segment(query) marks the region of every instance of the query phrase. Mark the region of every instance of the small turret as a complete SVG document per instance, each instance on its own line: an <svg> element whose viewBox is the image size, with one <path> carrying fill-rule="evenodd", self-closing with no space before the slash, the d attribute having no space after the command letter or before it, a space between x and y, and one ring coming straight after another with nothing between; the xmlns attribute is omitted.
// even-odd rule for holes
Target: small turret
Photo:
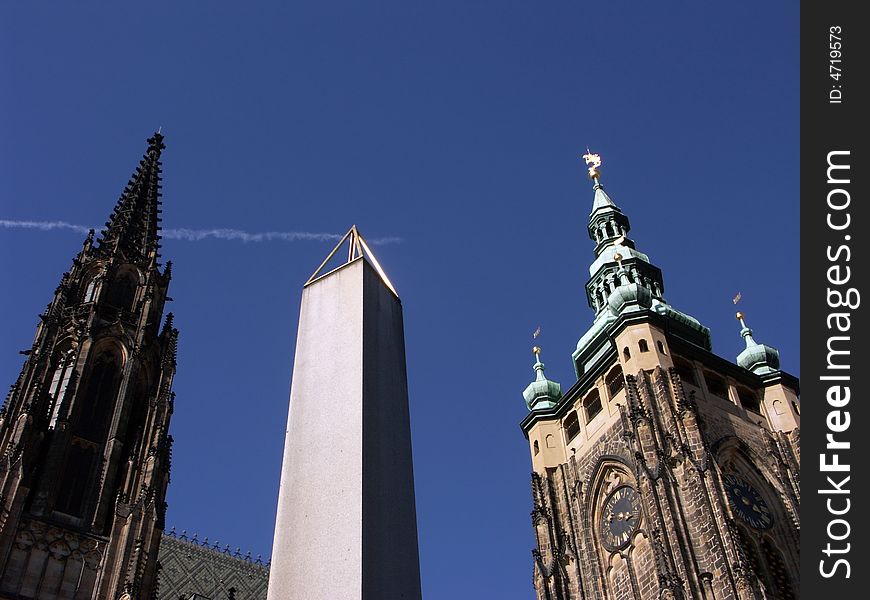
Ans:
<svg viewBox="0 0 870 600"><path fill-rule="evenodd" d="M541 349L537 346L532 348L536 359L533 369L536 373L535 380L529 384L523 393L527 406L531 410L550 408L554 406L562 396L560 383L548 380L544 373L544 369L545 365L541 362L540 357Z"/></svg>
<svg viewBox="0 0 870 600"><path fill-rule="evenodd" d="M778 350L770 346L757 343L752 336L752 331L746 324L744 320L744 314L737 311L736 316L742 327L740 334L745 339L746 347L737 357L737 363L742 367L759 375L764 375L778 371L780 366L780 360Z"/></svg>

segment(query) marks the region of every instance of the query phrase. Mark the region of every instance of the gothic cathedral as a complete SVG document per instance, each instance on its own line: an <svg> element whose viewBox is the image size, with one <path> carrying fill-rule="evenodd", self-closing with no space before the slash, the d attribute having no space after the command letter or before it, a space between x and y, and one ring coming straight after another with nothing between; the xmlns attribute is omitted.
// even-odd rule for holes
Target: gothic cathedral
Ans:
<svg viewBox="0 0 870 600"><path fill-rule="evenodd" d="M709 329L665 301L662 273L628 236L629 220L600 185L599 156L587 154L595 192L587 230L596 247L585 292L596 317L572 354L577 381L563 394L559 384L547 379L536 347L535 379L523 392L529 411L521 426L529 442L532 459L533 526L536 540L533 581L539 600L650 600L654 599L753 600L790 600L799 596L799 386L796 378L780 370L778 350L755 341L740 312L738 316L746 344L735 364L712 353Z"/></svg>
<svg viewBox="0 0 870 600"><path fill-rule="evenodd" d="M95 245L92 230L40 319L33 345L0 413L0 599L150 599L156 596L157 554L164 523L166 490L169 479L171 443L168 429L173 407L172 381L175 370L177 335L170 313L161 327L172 264L159 265L160 177L163 136L156 132L148 141L147 150Z"/></svg>

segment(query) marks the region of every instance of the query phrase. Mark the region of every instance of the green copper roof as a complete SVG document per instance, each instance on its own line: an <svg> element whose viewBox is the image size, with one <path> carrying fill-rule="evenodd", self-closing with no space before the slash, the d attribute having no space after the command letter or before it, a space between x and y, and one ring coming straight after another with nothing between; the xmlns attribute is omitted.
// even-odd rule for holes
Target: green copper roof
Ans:
<svg viewBox="0 0 870 600"><path fill-rule="evenodd" d="M625 259L635 258L641 261L651 264L648 255L645 254L633 248L623 244L614 242L602 250L600 255L590 264L589 271L590 276L594 275L605 265L609 263L617 264L613 254L619 253Z"/></svg>
<svg viewBox="0 0 870 600"><path fill-rule="evenodd" d="M651 262L648 255L636 249L634 241L627 237L630 226L629 220L596 179L593 188L593 201L587 227L592 240L596 242L594 259L589 266L590 278L585 286L589 304L596 312L595 321L578 342L573 356L578 375L582 369L577 362L582 355L584 364L593 358L592 354L600 352L604 336L608 336L613 324L623 315L641 314L645 311L654 312L666 318L675 325L669 331L709 350L710 346L709 330L694 318L673 308L663 298L664 286L661 270Z"/></svg>
<svg viewBox="0 0 870 600"><path fill-rule="evenodd" d="M527 386L523 393L525 400L529 410L533 410L549 408L553 407L561 397L561 387L559 383L547 379L544 373L544 365L539 358L534 365L536 376L534 381Z"/></svg>
<svg viewBox="0 0 870 600"><path fill-rule="evenodd" d="M777 349L767 345L757 343L752 336L752 330L745 323L742 313L737 312L737 317L741 324L742 328L740 334L745 339L746 347L737 357L737 363L741 366L759 375L763 375L775 372L779 370L780 362L779 353Z"/></svg>

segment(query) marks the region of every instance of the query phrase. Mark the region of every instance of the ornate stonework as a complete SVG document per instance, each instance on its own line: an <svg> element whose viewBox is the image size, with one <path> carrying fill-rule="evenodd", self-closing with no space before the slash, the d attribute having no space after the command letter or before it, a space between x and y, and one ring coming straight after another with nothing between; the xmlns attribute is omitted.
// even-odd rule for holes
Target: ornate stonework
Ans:
<svg viewBox="0 0 870 600"><path fill-rule="evenodd" d="M159 265L160 161L164 138L158 133L148 140L148 149L97 241L91 231L69 272L65 273L38 325L34 343L0 413L0 598L76 599L111 600L122 598L149 600L153 597L160 533L163 527L172 440L167 432L175 398L171 391L175 368L177 333L170 313L160 329L171 273L171 264Z"/></svg>
<svg viewBox="0 0 870 600"><path fill-rule="evenodd" d="M539 359L535 365L536 379L523 394L531 411L522 424L532 454L532 522L537 542L533 554L533 583L539 600L689 600L790 600L799 596L799 407L797 379L779 370L778 351L755 342L740 316L747 347L735 364L711 353L708 329L664 301L661 273L627 236L629 220L606 194L596 176L589 234L597 246L586 294L597 318L572 355L578 380L563 396L559 385L546 379Z"/></svg>

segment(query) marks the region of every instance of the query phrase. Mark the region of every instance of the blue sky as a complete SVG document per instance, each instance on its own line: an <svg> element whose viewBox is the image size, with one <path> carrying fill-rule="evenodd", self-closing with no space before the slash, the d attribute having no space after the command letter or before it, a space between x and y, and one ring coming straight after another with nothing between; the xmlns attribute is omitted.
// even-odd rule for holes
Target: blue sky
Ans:
<svg viewBox="0 0 870 600"><path fill-rule="evenodd" d="M603 155L602 183L632 221L632 238L664 272L666 299L712 328L715 352L731 359L742 349L731 298L738 292L757 339L780 348L784 369L799 375L798 4L791 2L415 2L150 2L122 8L118 3L5 3L0 19L0 220L63 221L91 226L103 223L145 148L145 139L160 125L164 134L164 227L343 233L355 222L366 238L402 238L373 248L404 302L423 587L426 598L533 598L528 447L517 424L526 413L521 392L532 376L531 334L540 324L547 374L567 387L572 383L571 352L593 317L582 293L594 249L584 229L593 194L581 158L587 146ZM171 306L181 333L168 524L268 557L270 550L301 286L333 246L321 241L230 241L210 238L198 241L165 240L163 255L174 262ZM83 240L79 233L0 227L1 314L0 381L14 382L41 311Z"/></svg>

